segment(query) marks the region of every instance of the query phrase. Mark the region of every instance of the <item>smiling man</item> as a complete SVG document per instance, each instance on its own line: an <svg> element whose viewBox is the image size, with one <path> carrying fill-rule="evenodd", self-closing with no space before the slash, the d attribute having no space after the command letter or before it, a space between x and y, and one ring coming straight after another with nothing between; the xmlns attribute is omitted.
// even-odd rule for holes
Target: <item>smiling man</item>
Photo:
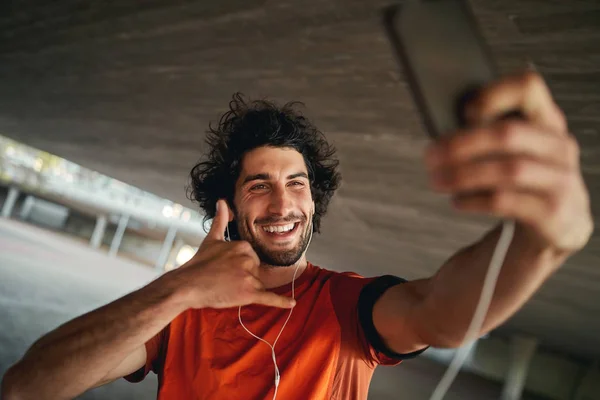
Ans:
<svg viewBox="0 0 600 400"><path fill-rule="evenodd" d="M63 325L36 342L20 361L6 373L2 387L4 399L66 399L121 377L137 382L153 370L159 377L158 399L209 399L364 400L376 365L392 365L418 354L429 346L458 347L464 339L500 229L496 227L474 244L457 252L430 278L408 282L393 276L365 278L353 273L339 273L315 266L306 260L307 249L340 182L334 151L322 134L290 104L280 107L264 101L248 103L236 95L218 125L208 131L208 155L191 171L191 194L208 218L213 218L211 229L196 255L179 269L167 273L140 290ZM488 332L514 314L567 258L586 244L593 229L588 192L581 176L577 143L567 130L565 120L540 76L529 73L490 84L466 109L470 127L432 144L424 157L434 189L450 194L456 209L516 220L516 229L480 334ZM526 119L503 120L498 117L519 109Z"/></svg>
<svg viewBox="0 0 600 400"><path fill-rule="evenodd" d="M230 227L239 231L239 236L250 243L262 262L271 266L288 266L296 264L306 249L312 235L310 219L312 215L313 201L311 196L310 181L304 159L300 153L291 148L275 148L262 146L249 151L246 155L236 187L233 204L237 204L236 224ZM283 192L282 201L272 202L272 191ZM284 184L283 188L279 188L280 182Z"/></svg>

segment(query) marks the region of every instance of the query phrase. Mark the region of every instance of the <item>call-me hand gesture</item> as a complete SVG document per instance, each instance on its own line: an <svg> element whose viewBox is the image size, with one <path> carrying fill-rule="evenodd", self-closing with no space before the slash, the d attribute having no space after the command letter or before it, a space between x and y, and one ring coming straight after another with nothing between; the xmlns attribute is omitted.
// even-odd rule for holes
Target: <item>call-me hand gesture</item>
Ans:
<svg viewBox="0 0 600 400"><path fill-rule="evenodd" d="M178 275L176 280L183 286L189 307L196 308L227 308L247 305L253 303L282 308L291 308L296 303L290 298L266 291L264 285L258 278L260 260L248 241L240 241L226 242L224 235L227 224L232 219L228 206L224 200L219 200L217 204L217 211L210 230L196 254L178 270L172 271Z"/></svg>

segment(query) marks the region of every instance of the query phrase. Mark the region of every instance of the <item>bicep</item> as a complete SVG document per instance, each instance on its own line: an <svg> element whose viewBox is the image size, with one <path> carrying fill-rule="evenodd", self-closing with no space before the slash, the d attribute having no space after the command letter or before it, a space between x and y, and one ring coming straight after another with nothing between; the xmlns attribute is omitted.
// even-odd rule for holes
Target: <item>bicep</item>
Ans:
<svg viewBox="0 0 600 400"><path fill-rule="evenodd" d="M100 381L94 387L102 386L123 377L133 373L144 367L146 364L147 351L145 345L141 345L123 359L118 366L113 369Z"/></svg>
<svg viewBox="0 0 600 400"><path fill-rule="evenodd" d="M374 304L372 314L374 327L386 346L391 350L400 354L408 354L421 350L429 345L428 341L423 333L422 320L423 315L419 314L421 305L430 282L428 278L390 286Z"/></svg>

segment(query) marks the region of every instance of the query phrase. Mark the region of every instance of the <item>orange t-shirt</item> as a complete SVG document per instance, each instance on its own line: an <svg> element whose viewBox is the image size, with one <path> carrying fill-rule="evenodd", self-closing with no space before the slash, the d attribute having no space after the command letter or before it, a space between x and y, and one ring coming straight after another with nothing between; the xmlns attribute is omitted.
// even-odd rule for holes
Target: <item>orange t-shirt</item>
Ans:
<svg viewBox="0 0 600 400"><path fill-rule="evenodd" d="M319 400L323 399L362 400L367 398L369 384L376 365L395 365L404 357L372 344L381 340L367 339L366 332L373 336L373 329L364 329L363 317L359 318L359 296L364 303L361 291L375 278L365 278L353 273L340 273L323 269L310 264L295 281L295 296L297 303L289 320L275 347L276 358L281 376L277 396L281 400ZM270 347L248 334L238 322L238 307L226 309L190 309L182 313L160 332L146 343L147 359L145 367L124 378L132 382L140 382L151 370L158 374L158 400L197 400L272 399L274 391L274 366ZM288 316L289 310L259 305L242 306L241 315L243 323L251 332L272 344ZM269 290L291 297L291 284Z"/></svg>

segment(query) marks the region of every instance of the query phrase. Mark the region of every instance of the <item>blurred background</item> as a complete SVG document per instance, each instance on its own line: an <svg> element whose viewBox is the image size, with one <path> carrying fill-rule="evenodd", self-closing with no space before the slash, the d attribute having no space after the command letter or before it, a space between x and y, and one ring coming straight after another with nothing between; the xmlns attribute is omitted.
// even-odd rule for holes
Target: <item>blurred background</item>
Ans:
<svg viewBox="0 0 600 400"><path fill-rule="evenodd" d="M233 92L241 91L253 98L267 97L280 102L298 100L306 103L305 112L338 148L344 181L309 251L309 260L326 268L371 276L390 273L410 280L431 275L453 252L479 238L495 221L455 214L445 198L428 189L421 154L428 141L407 87L380 26L380 9L390 2L377 0L265 0L88 2L82 0L4 1L0 6L0 377L40 335L76 316L111 301L188 260L204 237L202 216L186 197L187 174L204 150L204 132L225 110ZM586 249L570 259L511 320L471 346L469 357L448 399L495 399L600 400L600 235L595 234ZM502 73L512 73L532 65L545 77L581 146L583 173L591 193L593 211L598 225L600 178L600 0L470 0L470 4ZM423 356L392 368L377 369L368 399L427 399L454 352L430 349ZM81 399L154 399L157 381L152 373L142 384L130 384L122 380L82 395Z"/></svg>

